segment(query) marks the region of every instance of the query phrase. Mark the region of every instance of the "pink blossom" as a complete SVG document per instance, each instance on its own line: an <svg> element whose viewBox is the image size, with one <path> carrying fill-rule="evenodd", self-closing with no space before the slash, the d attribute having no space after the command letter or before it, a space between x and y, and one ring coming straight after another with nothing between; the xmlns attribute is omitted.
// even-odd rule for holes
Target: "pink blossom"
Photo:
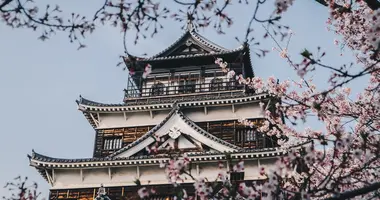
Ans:
<svg viewBox="0 0 380 200"><path fill-rule="evenodd" d="M228 70L227 77L229 79L230 79L234 77L235 75L235 71L234 70L230 70L229 72Z"/></svg>
<svg viewBox="0 0 380 200"><path fill-rule="evenodd" d="M143 79L147 78L148 75L151 74L152 70L152 66L149 64L148 63L145 67L142 77L145 78Z"/></svg>
<svg viewBox="0 0 380 200"><path fill-rule="evenodd" d="M236 165L233 166L233 171L236 172L243 172L244 170L244 161L243 160L239 161Z"/></svg>
<svg viewBox="0 0 380 200"><path fill-rule="evenodd" d="M149 193L146 187L143 187L138 190L138 194L141 199L143 199L147 197L149 197Z"/></svg>
<svg viewBox="0 0 380 200"><path fill-rule="evenodd" d="M336 39L334 39L334 44L337 45L339 44L339 41Z"/></svg>
<svg viewBox="0 0 380 200"><path fill-rule="evenodd" d="M284 48L280 53L280 57L283 58L287 58L288 57L288 53L287 48Z"/></svg>
<svg viewBox="0 0 380 200"><path fill-rule="evenodd" d="M287 10L289 7L290 6L293 4L294 0L276 0L275 2L276 10L277 14L279 14L283 12L287 11Z"/></svg>

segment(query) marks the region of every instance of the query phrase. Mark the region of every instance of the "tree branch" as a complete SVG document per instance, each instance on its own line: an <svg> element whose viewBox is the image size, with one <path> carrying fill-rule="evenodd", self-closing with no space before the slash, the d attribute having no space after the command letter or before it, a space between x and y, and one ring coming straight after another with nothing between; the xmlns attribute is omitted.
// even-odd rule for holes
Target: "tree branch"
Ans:
<svg viewBox="0 0 380 200"><path fill-rule="evenodd" d="M3 7L4 7L13 1L14 0L6 0L1 4L0 5L0 9L1 11Z"/></svg>
<svg viewBox="0 0 380 200"><path fill-rule="evenodd" d="M376 190L380 189L380 182L375 182L377 183L374 183L365 187L350 191L342 193L339 196L335 197L328 198L325 200L342 200L352 198L357 196L366 194Z"/></svg>
<svg viewBox="0 0 380 200"><path fill-rule="evenodd" d="M317 2L325 6L329 6L328 5L325 1L326 0L314 0Z"/></svg>
<svg viewBox="0 0 380 200"><path fill-rule="evenodd" d="M380 1L376 0L365 0L366 4L367 2L368 8L369 6L372 10L376 10L380 8Z"/></svg>

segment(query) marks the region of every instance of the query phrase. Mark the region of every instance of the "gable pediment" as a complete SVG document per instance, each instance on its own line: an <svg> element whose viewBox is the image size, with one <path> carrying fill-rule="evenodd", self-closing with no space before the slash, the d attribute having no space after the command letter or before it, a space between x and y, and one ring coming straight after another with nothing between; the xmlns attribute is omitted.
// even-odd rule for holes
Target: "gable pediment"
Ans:
<svg viewBox="0 0 380 200"><path fill-rule="evenodd" d="M201 143L192 138L187 137L184 135L180 135L180 136L174 139L170 137L159 145L157 149L160 152L165 152L174 150L175 151L185 152L186 151L196 151L201 152L203 151Z"/></svg>
<svg viewBox="0 0 380 200"><path fill-rule="evenodd" d="M239 150L240 148L224 141L208 133L199 127L190 120L180 111L176 109L164 122L157 126L149 132L141 137L145 139L139 139L130 145L109 156L112 157L130 157L138 154L149 149L153 148L161 151L166 150L174 150L183 152L192 151L204 152L206 146L208 151L217 152L233 152Z"/></svg>
<svg viewBox="0 0 380 200"><path fill-rule="evenodd" d="M218 45L213 43L197 33L195 30L187 30L183 36L179 38L179 39L166 49L159 53L153 56L152 58L165 57L169 57L183 55L199 54L212 53L218 53L223 52L228 50Z"/></svg>

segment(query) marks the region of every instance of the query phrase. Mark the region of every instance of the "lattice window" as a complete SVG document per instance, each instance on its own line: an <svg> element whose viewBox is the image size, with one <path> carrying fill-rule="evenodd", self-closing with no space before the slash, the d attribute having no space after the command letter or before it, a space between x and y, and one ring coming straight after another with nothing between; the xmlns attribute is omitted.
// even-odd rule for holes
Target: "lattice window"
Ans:
<svg viewBox="0 0 380 200"><path fill-rule="evenodd" d="M249 142L256 141L257 139L257 132L255 130L251 129L239 129L241 130L237 130L236 134L237 132L236 138L237 142Z"/></svg>
<svg viewBox="0 0 380 200"><path fill-rule="evenodd" d="M120 149L122 146L122 137L106 137L108 138L104 138L103 149L105 150L109 150Z"/></svg>
<svg viewBox="0 0 380 200"><path fill-rule="evenodd" d="M165 94L165 85L163 83L159 82L155 84L154 84L151 89L151 96L161 96Z"/></svg>
<svg viewBox="0 0 380 200"><path fill-rule="evenodd" d="M211 80L210 86L210 90L213 91L219 91L224 89L223 84L223 80L219 78L215 78Z"/></svg>
<svg viewBox="0 0 380 200"><path fill-rule="evenodd" d="M257 137L257 135L255 131L251 129L252 130L247 130L245 133L245 139L246 137L245 141L256 141Z"/></svg>
<svg viewBox="0 0 380 200"><path fill-rule="evenodd" d="M237 83L235 79L233 78L231 78L227 83L227 88L228 90L232 90L237 89L237 84L236 86Z"/></svg>

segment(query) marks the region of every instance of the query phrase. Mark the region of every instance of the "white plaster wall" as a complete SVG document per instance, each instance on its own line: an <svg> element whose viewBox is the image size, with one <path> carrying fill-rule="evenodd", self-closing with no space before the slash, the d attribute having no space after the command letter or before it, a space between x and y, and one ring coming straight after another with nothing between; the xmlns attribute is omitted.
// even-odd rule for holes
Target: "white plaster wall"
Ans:
<svg viewBox="0 0 380 200"><path fill-rule="evenodd" d="M168 183L168 181L165 174L164 168L159 168L159 166L146 166L144 167L139 167L140 175L140 180L141 184L146 184L150 183L159 184L164 184Z"/></svg>
<svg viewBox="0 0 380 200"><path fill-rule="evenodd" d="M100 123L98 128L102 129L105 128L127 127L155 125L159 123L167 116L170 111L168 110L165 110L161 111L153 111L153 118L151 118L149 111L131 112L127 112L126 115L127 119L125 121L124 114L122 113L100 113Z"/></svg>
<svg viewBox="0 0 380 200"><path fill-rule="evenodd" d="M262 159L258 160L260 161L260 166L265 168L268 173L271 170L275 169L276 166L274 164L277 160L278 159L273 159L273 158L271 159Z"/></svg>
<svg viewBox="0 0 380 200"><path fill-rule="evenodd" d="M84 178L83 183L86 184L95 184L100 183L103 181L109 182L109 176L108 169L106 168L96 168L94 169L83 169L83 174Z"/></svg>
<svg viewBox="0 0 380 200"><path fill-rule="evenodd" d="M184 137L182 136L181 135L178 139L178 148L182 149L191 148L196 148L196 146Z"/></svg>
<svg viewBox="0 0 380 200"><path fill-rule="evenodd" d="M244 118L258 118L263 117L263 114L260 107L258 103L251 103L249 104L235 105L235 113L232 112L232 106L230 105L226 106L208 107L207 108L207 114L205 114L204 109L205 108L187 108L183 109L184 114L192 120L192 121L197 122L209 121L228 120Z"/></svg>
<svg viewBox="0 0 380 200"><path fill-rule="evenodd" d="M193 121L198 122L208 121L229 120L244 118L258 118L263 117L263 113L258 103L256 101L255 103L239 104L235 105L235 113L232 112L232 105L212 106L207 107L207 114L205 114L203 107L193 108L183 108L181 111ZM100 113L100 120L99 129L109 128L128 127L140 126L155 125L159 124L169 114L170 110L161 110L159 111L153 111L153 118L151 118L149 111L131 112L126 112L127 119L125 120L123 113Z"/></svg>
<svg viewBox="0 0 380 200"><path fill-rule="evenodd" d="M80 179L80 169L55 169L55 182L52 189L67 189L74 188L99 187L101 183L106 187L135 185L134 181L136 180L137 174L137 170L136 166L119 166L115 167L111 167L112 176L110 179L108 172L108 168L83 169L84 181ZM167 184L169 183L166 177L164 169L159 167L158 165L153 165L149 166L139 166L140 180L142 184ZM197 174L196 163L193 163L192 168L192 174L195 178L204 177L213 182L217 177L219 172L221 171L218 167L218 161L215 162L199 163L199 175ZM260 170L257 159L245 160L245 179L262 179L259 175ZM260 159L260 164L268 169L275 167L274 163L278 159L274 158L269 159ZM191 177L184 181L187 182L192 182ZM224 169L226 172L226 163Z"/></svg>
<svg viewBox="0 0 380 200"><path fill-rule="evenodd" d="M55 169L54 172L54 180L55 178L54 184L53 182L54 187L66 187L70 185L71 184L81 184L82 182L80 178L80 170L78 169Z"/></svg>
<svg viewBox="0 0 380 200"><path fill-rule="evenodd" d="M210 181L215 181L218 176L218 174L221 170L218 169L218 163L214 162L210 163L199 163L199 175L197 177L207 178Z"/></svg>
<svg viewBox="0 0 380 200"><path fill-rule="evenodd" d="M247 179L258 179L260 176L260 169L258 164L258 160L256 159L254 160L248 160L244 162L245 171L244 178Z"/></svg>
<svg viewBox="0 0 380 200"><path fill-rule="evenodd" d="M137 171L136 167L120 167L118 168L113 168L111 169L112 173L112 182L115 183L122 183L133 184L137 177Z"/></svg>

